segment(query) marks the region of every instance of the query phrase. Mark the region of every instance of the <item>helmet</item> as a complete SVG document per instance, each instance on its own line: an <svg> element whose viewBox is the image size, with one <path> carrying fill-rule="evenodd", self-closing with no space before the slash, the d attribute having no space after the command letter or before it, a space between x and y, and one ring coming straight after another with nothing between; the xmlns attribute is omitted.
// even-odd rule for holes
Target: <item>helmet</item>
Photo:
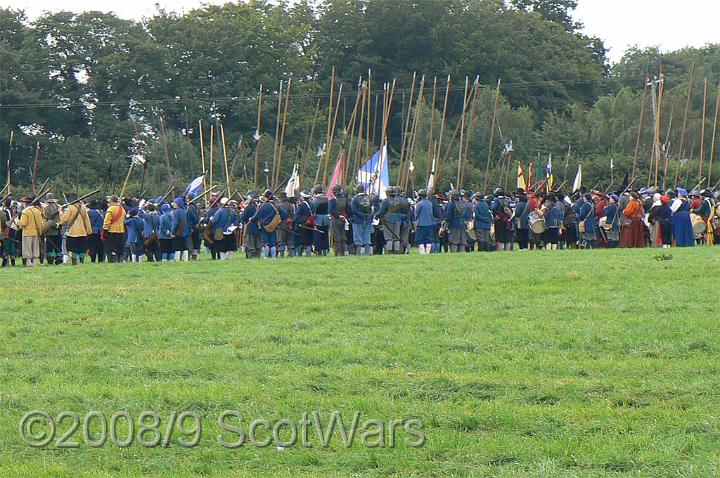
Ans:
<svg viewBox="0 0 720 478"><path fill-rule="evenodd" d="M362 184L358 184L355 188L356 193L363 193L365 192L365 188Z"/></svg>
<svg viewBox="0 0 720 478"><path fill-rule="evenodd" d="M316 184L313 188L312 192L315 194L322 194L323 192L323 186L320 184Z"/></svg>
<svg viewBox="0 0 720 478"><path fill-rule="evenodd" d="M332 189L332 190L334 193L338 193L342 191L342 186L339 184L335 184Z"/></svg>
<svg viewBox="0 0 720 478"><path fill-rule="evenodd" d="M426 189L420 189L417 194L419 198L420 197L427 197L428 194Z"/></svg>

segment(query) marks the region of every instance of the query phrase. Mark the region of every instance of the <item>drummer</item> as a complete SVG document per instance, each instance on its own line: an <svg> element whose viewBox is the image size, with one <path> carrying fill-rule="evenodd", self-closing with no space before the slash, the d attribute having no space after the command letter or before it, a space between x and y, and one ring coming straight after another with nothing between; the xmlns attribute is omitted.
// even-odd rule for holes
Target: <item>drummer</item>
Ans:
<svg viewBox="0 0 720 478"><path fill-rule="evenodd" d="M535 213L532 217L541 217L542 200L545 194L540 191L536 191L529 200L529 206L530 214ZM529 249L540 249L542 241L542 234L545 230L542 228L536 228L541 232L537 232L531 227L529 231Z"/></svg>

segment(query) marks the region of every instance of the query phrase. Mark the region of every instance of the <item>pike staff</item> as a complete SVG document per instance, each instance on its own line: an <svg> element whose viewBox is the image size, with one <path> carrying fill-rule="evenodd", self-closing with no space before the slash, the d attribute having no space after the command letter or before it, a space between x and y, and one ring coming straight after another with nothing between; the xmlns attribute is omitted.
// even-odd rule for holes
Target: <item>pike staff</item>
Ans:
<svg viewBox="0 0 720 478"><path fill-rule="evenodd" d="M644 88L642 98L640 116L634 157L633 159L632 176L635 177L637 161L639 156L640 147L644 117L648 85L649 78L646 77L644 81Z"/></svg>
<svg viewBox="0 0 720 478"><path fill-rule="evenodd" d="M703 164L705 156L705 125L706 121L707 101L707 77L705 77L704 84L703 109L701 127L700 150L700 159L699 166L698 177L702 177L703 171Z"/></svg>
<svg viewBox="0 0 720 478"><path fill-rule="evenodd" d="M691 99L695 70L695 62L693 62L691 70L685 109L680 142L678 153L677 162L674 185L673 188L677 188L679 173L681 166L682 155L684 154L684 146L686 134L686 131L689 113L691 106Z"/></svg>
<svg viewBox="0 0 720 478"><path fill-rule="evenodd" d="M472 136L474 122L475 118L475 114L479 91L479 74L475 80L472 104L470 112L469 124L468 124L465 143L465 149L463 155L463 162L461 174L461 183L464 183L465 177L465 172L467 165L468 161L468 157L469 147Z"/></svg>
<svg viewBox="0 0 720 478"><path fill-rule="evenodd" d="M407 166L405 169L405 174L402 186L404 192L407 192L407 185L410 174L410 166L412 163L414 156L415 147L417 138L417 128L422 112L422 106L424 97L425 79L425 74L421 78L418 96L416 103L415 113L411 130L410 150L409 153Z"/></svg>
<svg viewBox="0 0 720 478"><path fill-rule="evenodd" d="M290 100L291 82L290 78L287 83L287 88L285 96L285 102L283 115L282 126L279 145L278 152L277 169L273 183L275 185L278 183L280 174L282 161L283 157L284 147L284 141L286 129L287 118L288 110Z"/></svg>
<svg viewBox="0 0 720 478"><path fill-rule="evenodd" d="M713 161L715 152L716 137L717 133L718 119L718 114L720 111L720 84L719 82L718 87L716 103L716 109L715 113L712 133L711 148L709 161L708 172L707 185L709 188L711 182Z"/></svg>
<svg viewBox="0 0 720 478"><path fill-rule="evenodd" d="M494 133L497 121L497 115L499 106L501 86L501 81L502 80L498 79L492 121L491 126L490 137L484 182L483 186L483 190L487 190L488 185L490 164L492 160L492 154L494 137Z"/></svg>
<svg viewBox="0 0 720 478"><path fill-rule="evenodd" d="M257 116L256 131L254 136L255 144L254 176L253 178L254 184L254 190L258 191L257 190L258 186L259 166L259 155L261 134L260 134L262 115L263 87L262 88L262 83L259 88L258 99L258 111Z"/></svg>

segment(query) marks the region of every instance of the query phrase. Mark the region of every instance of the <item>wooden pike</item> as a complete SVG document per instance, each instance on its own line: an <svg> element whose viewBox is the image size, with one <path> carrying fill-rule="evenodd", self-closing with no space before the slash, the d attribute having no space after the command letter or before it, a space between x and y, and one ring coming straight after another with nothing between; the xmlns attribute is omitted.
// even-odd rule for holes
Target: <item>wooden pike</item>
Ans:
<svg viewBox="0 0 720 478"><path fill-rule="evenodd" d="M475 115L479 92L479 75L477 75L474 84L474 88L472 104L471 106L469 122L467 130L467 137L465 142L464 157L464 162L462 168L461 180L460 183L464 185L465 175L465 171L467 166L468 160L468 156L470 141L472 137Z"/></svg>
<svg viewBox="0 0 720 478"><path fill-rule="evenodd" d="M361 88L361 110L358 131L358 138L356 148L354 161L352 161L353 165L352 169L353 173L357 171L359 167L362 150L363 135L365 120L365 115L367 92L367 83L363 81ZM350 184L348 175L346 173L346 183ZM348 160L348 164L350 164L351 160Z"/></svg>
<svg viewBox="0 0 720 478"><path fill-rule="evenodd" d="M685 109L684 117L682 126L680 143L678 151L675 179L673 189L678 188L677 187L681 165L682 155L685 153L684 148L689 111L691 107L691 97L694 80L695 68L695 62L693 62L691 70Z"/></svg>
<svg viewBox="0 0 720 478"><path fill-rule="evenodd" d="M467 101L469 85L469 78L470 77L466 76L464 91L463 104L463 109L461 115L460 122L460 138L458 158L458 162L457 179L458 189L462 189L462 172L463 158L465 134L465 119L466 115Z"/></svg>
<svg viewBox="0 0 720 478"><path fill-rule="evenodd" d="M499 105L501 86L501 81L502 80L498 79L495 101L492 119L490 137L484 182L483 186L483 190L486 191L488 186L490 164L492 160L493 145L494 139L494 133L497 121L497 116Z"/></svg>
<svg viewBox="0 0 720 478"><path fill-rule="evenodd" d="M442 116L441 123L440 133L437 146L437 150L432 157L439 158L442 147L444 133L446 122L448 102L451 85L451 79L449 75L448 75L447 79L445 96ZM439 178L439 164L436 164L436 173L435 175L436 183Z"/></svg>
<svg viewBox="0 0 720 478"><path fill-rule="evenodd" d="M40 151L40 145L39 140L36 145L36 148L34 160L32 178L32 194L35 195L36 193L36 181L38 170L38 163Z"/></svg>
<svg viewBox="0 0 720 478"><path fill-rule="evenodd" d="M209 170L209 180L208 184L211 186L213 185L214 153L214 140L215 134L214 130L214 126L211 122L210 135L210 147Z"/></svg>
<svg viewBox="0 0 720 478"><path fill-rule="evenodd" d="M435 110L437 94L437 77L434 77L433 82L433 92L431 105L431 109L430 128L428 138L428 155L426 167L426 178L429 178L431 171L431 165L432 161L435 156L436 145L435 144L433 135Z"/></svg>
<svg viewBox="0 0 720 478"><path fill-rule="evenodd" d="M414 97L414 93L416 82L416 72L413 72L412 81L409 100L407 108L407 114L404 118L404 124L402 133L402 137L400 155L400 162L398 168L398 185L402 184L403 167L405 163L407 154L406 148L407 148L410 124L411 106ZM403 111L405 109L404 93L403 95Z"/></svg>
<svg viewBox="0 0 720 478"><path fill-rule="evenodd" d="M201 154L201 162L203 177L203 189L205 190L207 189L206 182L206 175L207 173L206 168L204 146L204 142L202 121L201 118L198 122L199 130L199 134ZM205 200L205 204L206 210L208 205L206 197Z"/></svg>
<svg viewBox="0 0 720 478"><path fill-rule="evenodd" d="M273 183L275 188L279 182L279 178L280 174L283 156L284 146L284 141L286 129L287 117L290 99L291 85L291 79L289 79L286 86L285 102L283 116L281 133L278 154L277 169Z"/></svg>
<svg viewBox="0 0 720 478"><path fill-rule="evenodd" d="M709 161L707 183L707 187L709 187L711 182L713 161L715 152L716 139L718 123L718 114L720 111L720 84L719 82L718 87L716 103L716 108L713 125L712 135L710 156Z"/></svg>
<svg viewBox="0 0 720 478"><path fill-rule="evenodd" d="M705 77L704 84L703 109L701 128L700 149L700 160L699 165L698 178L702 177L703 171L703 164L705 156L705 126L706 122L707 102L707 77Z"/></svg>
<svg viewBox="0 0 720 478"><path fill-rule="evenodd" d="M302 179L305 175L306 167L309 156L310 158L312 147L312 142L314 137L314 133L316 128L316 123L320 107L320 101L318 98L316 105L313 117L311 126L308 137L307 142L305 149L305 153L302 158L302 163L299 174L302 184Z"/></svg>
<svg viewBox="0 0 720 478"><path fill-rule="evenodd" d="M326 150L326 155L324 171L322 184L324 188L327 184L330 160L332 153L332 149L334 138L335 133L337 126L338 115L340 108L340 102L342 97L343 85L341 83L339 90L335 112L330 133L329 140Z"/></svg>
<svg viewBox="0 0 720 478"><path fill-rule="evenodd" d="M284 89L284 82L285 81L281 80L278 92L278 102L276 120L276 128L274 141L274 145L272 167L270 177L270 186L274 187L275 173L278 155L279 141L281 126L282 105Z"/></svg>
<svg viewBox="0 0 720 478"><path fill-rule="evenodd" d="M356 100L351 115L350 120L347 126L344 130L343 145L346 143L345 139L349 130L350 134L350 138L347 149L347 155L343 172L343 179L346 184L347 182L350 164L352 162L353 144L355 133L355 127L358 109L360 106L362 95L362 80L360 77L358 84L358 89L356 93ZM362 127L362 117L359 121Z"/></svg>
<svg viewBox="0 0 720 478"><path fill-rule="evenodd" d="M226 143L224 132L224 126L220 122L220 127L222 147L224 167L226 187L229 192L230 189L230 179L229 166L227 154Z"/></svg>
<svg viewBox="0 0 720 478"><path fill-rule="evenodd" d="M636 173L637 159L638 161L641 140L644 116L646 101L648 85L649 78L646 77L644 83L644 89L642 97L640 116L639 123L638 132L636 142L635 152L633 162L632 172L631 176L635 177Z"/></svg>
<svg viewBox="0 0 720 478"><path fill-rule="evenodd" d="M258 108L256 130L257 139L256 140L255 151L254 174L253 180L254 182L254 189L256 192L258 187L259 165L259 153L261 137L260 131L261 127L262 113L263 89L262 85L260 85L258 96Z"/></svg>
<svg viewBox="0 0 720 478"><path fill-rule="evenodd" d="M333 65L332 69L329 101L328 114L327 122L328 122L326 137L327 140L326 147L324 163L324 170L321 184L325 184L327 177L327 171L330 157L329 153L330 145L330 140L332 132L333 124L333 105L334 99L335 77L335 68Z"/></svg>
<svg viewBox="0 0 720 478"><path fill-rule="evenodd" d="M404 171L405 172L403 184L401 186L404 192L407 193L407 185L410 174L409 166L414 158L414 154L417 137L417 128L422 112L422 106L424 97L425 79L425 75L422 75L420 83L418 97L416 103L415 113L413 118L413 122L411 130L410 150L409 152L407 166Z"/></svg>
<svg viewBox="0 0 720 478"><path fill-rule="evenodd" d="M161 116L159 116L159 121L160 129L163 141L163 145L165 153L169 179L172 183L173 178L169 147L167 136L163 120Z"/></svg>
<svg viewBox="0 0 720 478"><path fill-rule="evenodd" d="M10 134L8 154L7 163L7 168L6 189L9 195L12 193L12 183L11 179L12 161L12 151L14 140L14 129Z"/></svg>

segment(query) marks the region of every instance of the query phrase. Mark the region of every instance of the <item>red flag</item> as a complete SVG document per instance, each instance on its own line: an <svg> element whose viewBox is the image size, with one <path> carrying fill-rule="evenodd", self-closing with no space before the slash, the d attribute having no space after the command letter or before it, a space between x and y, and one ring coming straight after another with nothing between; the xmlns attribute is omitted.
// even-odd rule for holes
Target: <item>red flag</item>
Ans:
<svg viewBox="0 0 720 478"><path fill-rule="evenodd" d="M335 185L340 184L340 185L344 184L344 180L343 176L345 167L345 148L343 147L340 152L339 157L333 172L330 182L328 186L327 197L330 198L334 197L333 188Z"/></svg>

